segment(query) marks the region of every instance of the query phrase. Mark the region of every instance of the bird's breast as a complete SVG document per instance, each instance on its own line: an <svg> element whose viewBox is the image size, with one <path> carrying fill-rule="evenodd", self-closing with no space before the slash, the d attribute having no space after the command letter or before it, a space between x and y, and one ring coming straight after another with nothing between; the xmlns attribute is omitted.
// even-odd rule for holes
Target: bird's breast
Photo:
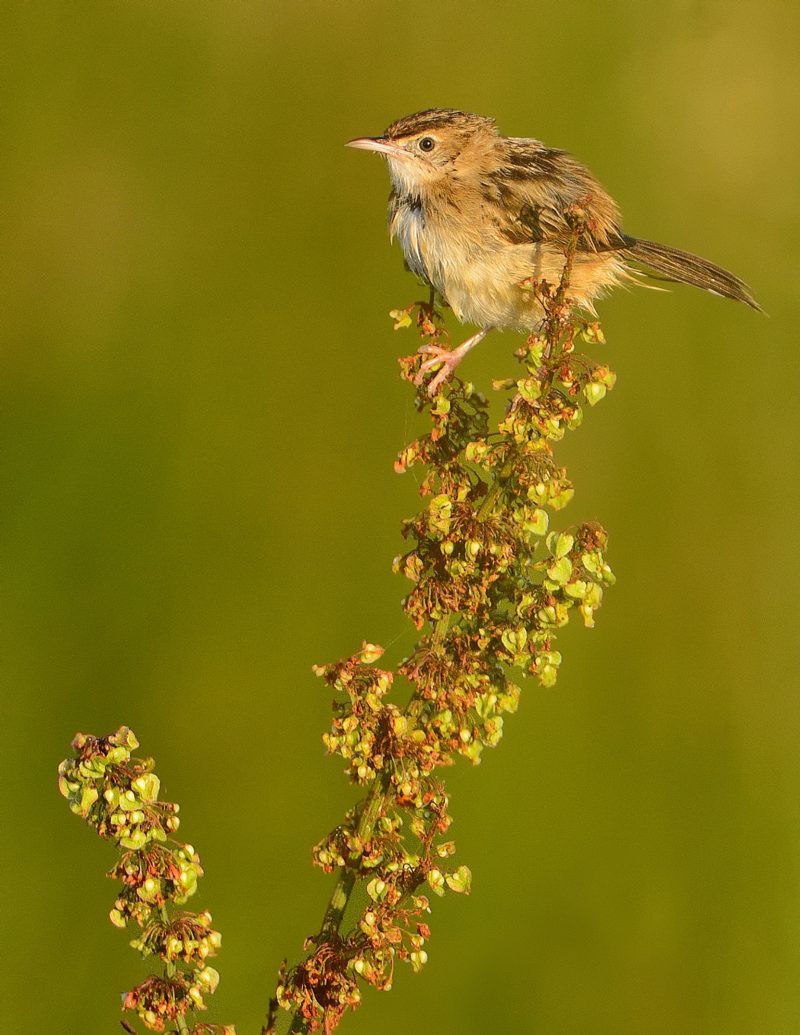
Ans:
<svg viewBox="0 0 800 1035"><path fill-rule="evenodd" d="M463 222L457 226L437 213L428 211L418 202L404 200L396 204L390 215L389 227L391 236L399 242L409 269L434 287L460 321L474 323L480 326L507 326L515 321L514 295L520 295L518 284L526 274L524 266L509 263L510 253L488 234L475 233L476 227Z"/></svg>
<svg viewBox="0 0 800 1035"><path fill-rule="evenodd" d="M539 326L543 310L525 280L532 277L555 285L559 282L565 258L563 249L546 242L523 244L508 243L490 224L484 225L444 218L436 212L427 211L421 203L412 201L398 203L390 215L390 234L400 242L409 269L433 286L461 321L484 327L530 330ZM590 256L590 266L581 255L573 268L572 285L576 302L591 310L591 301L603 288L619 279L619 263L611 256Z"/></svg>
<svg viewBox="0 0 800 1035"><path fill-rule="evenodd" d="M452 305L448 290L473 266L489 255L493 249L467 226L459 228L436 212L428 210L418 199L403 199L390 214L390 235L397 239L403 251L406 262L411 271L431 284Z"/></svg>

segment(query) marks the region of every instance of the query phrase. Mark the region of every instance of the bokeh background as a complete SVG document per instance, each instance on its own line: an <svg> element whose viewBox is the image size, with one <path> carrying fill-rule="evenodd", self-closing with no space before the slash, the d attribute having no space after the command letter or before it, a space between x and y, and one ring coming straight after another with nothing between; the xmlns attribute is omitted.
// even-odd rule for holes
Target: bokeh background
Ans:
<svg viewBox="0 0 800 1035"><path fill-rule="evenodd" d="M123 936L105 921L115 889L103 876L113 854L67 811L55 788L55 769L74 732L133 726L183 812L183 834L199 847L207 873L196 904L209 907L225 937L213 1017L257 1032L279 962L318 926L331 882L309 865L309 846L336 823L354 795L320 743L330 704L310 665L349 653L364 638L388 644L395 661L414 643L398 604L405 585L390 573L401 518L417 508L414 481L391 471L415 418L395 361L414 341L392 333L387 311L420 295L384 234L387 176L380 160L341 147L353 135L378 133L395 117L436 104L496 115L503 130L574 150L621 201L629 231L699 251L749 279L770 318L692 290L618 292L601 310L618 387L561 451L578 489L565 521L599 519L609 530L617 579L594 631L568 630L561 681L553 691L529 687L500 747L480 767L449 772L459 858L474 869L474 895L435 903L429 965L419 978L402 969L390 995L374 993L341 1030L356 1033L788 1033L800 1031L800 768L798 494L798 6L781 0L527 3L241 0L154 2L10 3L3 4L1 474L4 725L3 1031L118 1032L118 995L144 972ZM513 372L513 338L494 335L464 367L479 384Z"/></svg>

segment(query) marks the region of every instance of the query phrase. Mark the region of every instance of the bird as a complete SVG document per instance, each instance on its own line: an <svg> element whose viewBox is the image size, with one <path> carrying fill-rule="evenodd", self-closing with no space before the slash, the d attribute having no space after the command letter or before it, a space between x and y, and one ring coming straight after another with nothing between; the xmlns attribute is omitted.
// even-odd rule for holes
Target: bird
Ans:
<svg viewBox="0 0 800 1035"><path fill-rule="evenodd" d="M745 282L726 269L691 253L624 233L618 205L587 167L569 153L535 139L502 136L493 118L450 108L431 108L393 121L381 136L350 139L346 146L378 153L386 159L392 184L388 209L389 238L399 240L407 267L450 307L458 320L480 328L455 349L430 344L422 348L429 356L420 366L416 383L438 368L427 389L433 395L450 376L467 353L493 329L536 332L545 318L541 294L529 290L532 282L559 285L569 250L573 251L567 295L568 307L595 315L595 302L615 286L647 276L695 286L761 310Z"/></svg>

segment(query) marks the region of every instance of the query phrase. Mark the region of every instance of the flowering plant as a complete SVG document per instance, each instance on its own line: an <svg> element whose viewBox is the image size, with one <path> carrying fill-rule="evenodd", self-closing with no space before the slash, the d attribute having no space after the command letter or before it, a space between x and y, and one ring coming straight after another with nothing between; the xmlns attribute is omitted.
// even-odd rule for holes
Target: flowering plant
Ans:
<svg viewBox="0 0 800 1035"><path fill-rule="evenodd" d="M520 692L516 673L533 676L543 687L554 685L562 659L554 640L575 611L589 628L613 575L605 557L607 533L594 522L551 530L551 515L565 507L573 495L572 484L554 458L553 445L582 422L585 402L594 407L615 383L612 371L575 350L576 342L603 344L600 327L573 316L568 294L569 263L559 286L530 282L547 315L540 332L530 336L517 353L522 369L520 378L494 383L494 389L509 393L504 415L494 431L490 430L487 399L470 384L455 378L432 397L419 385L415 401L431 418L430 430L403 450L394 467L401 473L416 465L425 469L419 487L426 506L402 528L410 546L393 566L411 582L403 607L420 633L418 642L396 672L377 667L383 648L367 642L353 656L314 669L334 691L334 718L324 743L344 759L349 780L366 789L366 797L313 849L314 864L339 875L318 935L306 940L306 958L280 977L275 1002L293 1016L290 1032L334 1031L346 1010L359 1006L363 983L388 990L396 961L406 962L417 972L426 963L431 894L469 893L472 876L467 866L450 864L456 845L448 839L449 799L439 771L462 756L477 765L484 749L500 742L505 716L516 710ZM405 380L416 385L427 346L441 346L445 336L440 317L431 304L417 303L392 313L396 329L416 325L424 342L421 351L400 361ZM352 892L361 881L370 900L361 913L344 923ZM407 704L398 703L397 682L404 682Z"/></svg>
<svg viewBox="0 0 800 1035"><path fill-rule="evenodd" d="M194 913L181 908L194 893L203 871L193 845L180 843L173 836L179 828L178 805L159 800L160 782L153 769L153 760L131 757L139 743L131 730L123 726L110 736L98 738L78 733L71 744L76 754L59 765L59 787L73 811L93 827L100 837L118 846L119 859L108 875L121 882L122 888L109 914L112 924L123 929L132 923L139 931L130 944L144 956L161 960L161 973L151 975L123 996L123 1010L136 1012L146 1028L160 1033L168 1029L186 1035L235 1035L234 1027L199 1023L190 1028L186 1016L206 1008L205 998L216 990L220 974L206 962L219 948L222 936L212 928L209 912Z"/></svg>
<svg viewBox="0 0 800 1035"><path fill-rule="evenodd" d="M572 247L559 285L529 281L546 315L541 328L519 348L520 377L493 383L508 396L503 417L492 430L487 399L471 384L455 378L430 395L419 375L424 356L447 341L441 318L431 303L415 303L392 313L396 329L416 325L424 343L420 351L401 360L403 378L417 386L416 404L430 416L430 430L404 448L394 465L398 472L421 467L422 510L402 527L409 546L393 565L411 584L403 605L420 638L396 671L377 666L384 649L367 641L350 657L314 669L334 693L333 719L324 744L343 759L349 780L366 790L365 796L313 850L314 864L338 876L318 933L305 941L305 957L289 970L284 963L262 1035L276 1033L282 1017L290 1032L334 1032L347 1010L359 1006L364 985L388 990L398 960L418 971L426 964L431 896L469 892L472 878L467 865L454 865L448 796L440 771L462 757L477 765L484 749L501 741L505 717L516 710L521 690L518 678L531 675L544 688L555 684L562 658L555 637L576 612L590 628L613 575L605 558L607 533L594 522L553 529L550 520L572 500L573 487L554 457L554 444L582 423L585 403L593 407L615 383L609 368L576 351L576 343L604 344L599 325L576 317L568 294ZM136 739L125 726L109 738L75 737L76 757L61 764L59 781L73 809L120 849L120 860L110 873L124 884L110 917L117 926L138 925L134 948L161 959L164 971L145 980L123 999L149 1029L206 1035L232 1033L233 1028L188 1022L216 986L218 975L205 961L220 945L209 915L175 910L193 893L202 870L193 848L175 841L177 806L158 801L159 784L150 762L130 758ZM351 917L347 908L357 884L366 887L367 905Z"/></svg>

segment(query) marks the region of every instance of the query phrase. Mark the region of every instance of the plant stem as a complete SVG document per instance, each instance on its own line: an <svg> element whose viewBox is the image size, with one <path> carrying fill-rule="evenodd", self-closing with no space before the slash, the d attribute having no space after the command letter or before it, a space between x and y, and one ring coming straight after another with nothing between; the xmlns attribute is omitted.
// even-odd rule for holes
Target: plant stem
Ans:
<svg viewBox="0 0 800 1035"><path fill-rule="evenodd" d="M477 516L479 521L485 520L488 516L502 489L502 482L509 476L511 469L511 464L504 466L496 477L493 484L487 493L479 509Z"/></svg>
<svg viewBox="0 0 800 1035"><path fill-rule="evenodd" d="M296 1008L292 1015L292 1022L287 1034L288 1035L294 1035L294 1033L301 1033L307 1031L305 1020Z"/></svg>
<svg viewBox="0 0 800 1035"><path fill-rule="evenodd" d="M189 1029L185 1018L182 1014L178 1014L175 1019L178 1031L182 1033L188 1033ZM174 977L177 971L177 967L175 963L171 961L165 961L165 971L168 978ZM165 904L160 907L160 914L162 922L166 925L169 920L169 915Z"/></svg>
<svg viewBox="0 0 800 1035"><path fill-rule="evenodd" d="M338 878L328 903L317 940L318 944L338 932L357 882L357 873L354 868L345 866L340 869ZM365 798L357 829L358 841L362 844L371 838L376 823L391 796L391 786L388 775L384 773L375 782ZM502 484L511 469L509 464L498 473L487 493L478 512L478 519L483 520L488 516L502 489ZM440 644L446 635L450 624L450 614L438 619L434 626L432 638L434 644ZM292 1021L288 1031L288 1035L307 1031L306 1019L296 1009L292 1014ZM417 698L412 697L406 711L412 710Z"/></svg>
<svg viewBox="0 0 800 1035"><path fill-rule="evenodd" d="M339 930L345 912L357 878L354 868L342 867L339 878L329 901L323 921L319 937L320 940ZM383 775L373 785L365 798L357 829L358 840L362 843L370 839L375 823L383 808L388 795L387 781Z"/></svg>

